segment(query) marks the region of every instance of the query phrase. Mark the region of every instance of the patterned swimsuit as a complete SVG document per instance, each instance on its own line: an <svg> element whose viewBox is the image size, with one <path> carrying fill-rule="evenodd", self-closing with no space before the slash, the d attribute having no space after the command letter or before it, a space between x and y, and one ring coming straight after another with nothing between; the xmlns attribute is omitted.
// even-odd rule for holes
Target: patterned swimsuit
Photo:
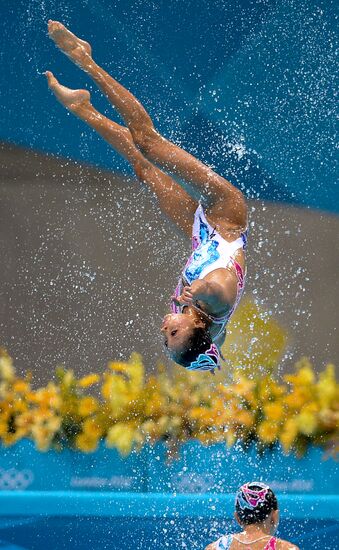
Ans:
<svg viewBox="0 0 339 550"><path fill-rule="evenodd" d="M199 204L194 216L192 240L192 252L186 264L174 293L175 299L181 295L184 286L191 285L194 280L202 279L209 273L219 268L234 269L237 279L237 296L234 305L226 314L221 317L209 316L213 323L220 326L219 332L212 338L215 340L224 332L225 327L236 308L241 298L244 289L245 281L245 274L242 268L234 258L235 253L240 249L245 249L247 242L247 231L241 234L239 238L231 242L227 242L209 223L206 218L201 204ZM181 313L185 306L172 302L171 309L172 313Z"/></svg>
<svg viewBox="0 0 339 550"><path fill-rule="evenodd" d="M216 546L216 550L229 550L232 543L233 536L231 535L227 535L222 537L217 541ZM264 550L276 550L276 544L277 540L274 536L268 542L264 548ZM244 543L244 550L250 550L250 546L248 546Z"/></svg>

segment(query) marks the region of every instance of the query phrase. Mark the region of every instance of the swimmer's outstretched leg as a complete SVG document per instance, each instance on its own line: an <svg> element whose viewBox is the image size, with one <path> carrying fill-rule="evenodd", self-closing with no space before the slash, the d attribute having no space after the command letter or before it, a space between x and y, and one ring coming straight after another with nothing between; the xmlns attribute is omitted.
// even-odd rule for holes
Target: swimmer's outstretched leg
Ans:
<svg viewBox="0 0 339 550"><path fill-rule="evenodd" d="M150 117L140 102L126 89L99 66L95 63L91 56L91 49L89 44L78 38L59 22L49 21L49 34L59 48L82 69L87 72L107 97L122 117L129 129L135 144L147 159L161 168L177 176L189 184L205 197L209 204L209 218L226 232L228 231L244 229L247 223L247 207L242 193L227 180L223 178L193 156L160 135L156 130Z"/></svg>
<svg viewBox="0 0 339 550"><path fill-rule="evenodd" d="M85 122L94 129L118 152L128 161L132 164L138 178L155 192L162 212L166 214L178 227L186 233L191 234L191 219L197 203L182 188L178 183L146 159L134 144L130 131L126 128L110 120L95 109L90 102L90 93L86 90L73 90L61 85L50 71L45 71L49 87L59 101L68 110Z"/></svg>
<svg viewBox="0 0 339 550"><path fill-rule="evenodd" d="M128 129L121 126L110 120L101 114L94 108L90 102L90 93L84 89L73 90L61 85L50 71L46 71L46 75L49 87L59 101L65 108L84 121L93 128L107 141L127 160L133 165L135 161L140 160L142 155L135 146Z"/></svg>

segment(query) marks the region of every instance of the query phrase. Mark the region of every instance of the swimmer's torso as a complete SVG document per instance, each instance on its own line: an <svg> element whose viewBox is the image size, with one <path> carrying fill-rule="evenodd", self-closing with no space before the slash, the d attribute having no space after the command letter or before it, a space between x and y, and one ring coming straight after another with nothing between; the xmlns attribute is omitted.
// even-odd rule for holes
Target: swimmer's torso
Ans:
<svg viewBox="0 0 339 550"><path fill-rule="evenodd" d="M184 286L190 285L197 279L209 280L214 279L224 283L227 278L232 277L236 284L235 294L233 306L221 312L212 312L202 303L195 304L210 315L212 323L210 330L213 340L219 337L224 331L227 323L235 309L241 297L245 283L244 256L243 252L247 241L247 233L242 233L240 237L230 242L226 241L207 221L202 207L200 204L195 213L193 226L192 245L192 252L184 268L175 291L175 297L179 297ZM185 306L172 303L172 312L177 313L181 312Z"/></svg>

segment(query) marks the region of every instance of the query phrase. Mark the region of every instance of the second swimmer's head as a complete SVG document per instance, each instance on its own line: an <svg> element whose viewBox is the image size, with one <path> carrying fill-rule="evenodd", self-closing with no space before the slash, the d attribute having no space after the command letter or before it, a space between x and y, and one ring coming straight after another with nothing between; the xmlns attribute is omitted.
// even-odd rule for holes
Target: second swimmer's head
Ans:
<svg viewBox="0 0 339 550"><path fill-rule="evenodd" d="M186 308L185 313L167 314L163 320L161 331L164 337L164 344L172 360L189 370L195 370L212 371L219 366L219 353L215 345L214 345L206 323L199 314L193 308Z"/></svg>
<svg viewBox="0 0 339 550"><path fill-rule="evenodd" d="M245 526L245 525L260 524L268 520L271 533L273 534L278 524L279 519L278 504L276 497L271 488L267 485L261 482L254 481L245 484L240 487L237 493L235 502L236 518L240 525Z"/></svg>

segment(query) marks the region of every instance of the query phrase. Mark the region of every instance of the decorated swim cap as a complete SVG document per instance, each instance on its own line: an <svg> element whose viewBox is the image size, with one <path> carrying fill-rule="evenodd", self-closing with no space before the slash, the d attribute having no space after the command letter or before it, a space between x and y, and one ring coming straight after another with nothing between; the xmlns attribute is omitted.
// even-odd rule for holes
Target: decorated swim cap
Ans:
<svg viewBox="0 0 339 550"><path fill-rule="evenodd" d="M243 485L238 491L236 498L236 502L238 502L241 509L253 509L257 507L259 503L265 502L266 496L270 487L260 482L252 482Z"/></svg>
<svg viewBox="0 0 339 550"><path fill-rule="evenodd" d="M264 521L272 511L277 509L277 500L273 492L268 485L261 482L255 482L257 481L244 484L239 489L236 496L235 507L241 522L248 524L258 523Z"/></svg>
<svg viewBox="0 0 339 550"><path fill-rule="evenodd" d="M212 343L209 349L203 353L199 354L197 359L191 362L189 366L186 367L187 370L192 371L214 371L216 368L220 370L220 365L221 355L216 345Z"/></svg>

